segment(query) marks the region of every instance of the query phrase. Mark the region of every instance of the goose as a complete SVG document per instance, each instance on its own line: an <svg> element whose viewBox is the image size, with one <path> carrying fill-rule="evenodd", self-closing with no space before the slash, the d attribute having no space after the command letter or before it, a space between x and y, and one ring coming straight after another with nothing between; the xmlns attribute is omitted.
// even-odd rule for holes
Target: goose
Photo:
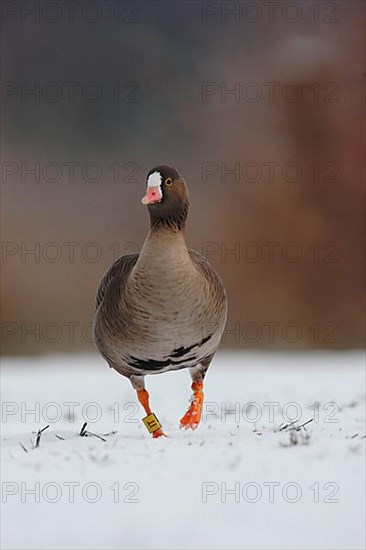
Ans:
<svg viewBox="0 0 366 550"><path fill-rule="evenodd" d="M97 292L94 325L95 344L112 369L129 379L146 414L142 421L154 439L165 435L157 417L150 408L149 394L145 387L145 376L183 369L190 369L192 396L189 408L180 421L180 428L196 430L202 415L204 378L218 347L225 327L227 315L227 299L224 286L214 269L201 254L186 247L184 232L189 206L189 201L186 183L175 168L161 164L148 172L146 194L140 201L147 206L150 217L150 228L140 253L125 255L116 260L102 278Z"/></svg>

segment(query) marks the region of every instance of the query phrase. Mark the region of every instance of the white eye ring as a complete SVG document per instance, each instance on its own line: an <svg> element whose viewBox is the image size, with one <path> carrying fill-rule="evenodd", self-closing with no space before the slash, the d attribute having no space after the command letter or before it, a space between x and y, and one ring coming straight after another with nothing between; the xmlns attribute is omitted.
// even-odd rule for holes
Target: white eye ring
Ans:
<svg viewBox="0 0 366 550"><path fill-rule="evenodd" d="M166 177L165 184L165 185L170 186L171 186L173 182L172 183L172 178L168 177L167 179Z"/></svg>

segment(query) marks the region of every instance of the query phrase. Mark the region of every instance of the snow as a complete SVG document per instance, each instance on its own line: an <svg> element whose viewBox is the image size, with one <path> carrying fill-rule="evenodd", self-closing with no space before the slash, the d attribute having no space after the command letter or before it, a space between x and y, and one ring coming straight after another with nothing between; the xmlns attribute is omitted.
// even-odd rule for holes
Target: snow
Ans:
<svg viewBox="0 0 366 550"><path fill-rule="evenodd" d="M179 431L179 420L187 408L190 391L189 373L184 371L146 377L152 407L169 437L153 440L142 424L143 413L136 404L135 394L127 380L108 368L99 356L73 355L4 359L2 369L2 548L7 549L156 549L210 548L277 549L364 549L364 455L365 431L364 358L361 352L307 353L221 353L217 354L205 380L205 419L195 432ZM103 437L105 441L95 436L80 437L79 431L86 420L86 431ZM33 448L37 431L48 425L37 448ZM286 428L296 412L302 417ZM293 429L312 419L304 428Z"/></svg>

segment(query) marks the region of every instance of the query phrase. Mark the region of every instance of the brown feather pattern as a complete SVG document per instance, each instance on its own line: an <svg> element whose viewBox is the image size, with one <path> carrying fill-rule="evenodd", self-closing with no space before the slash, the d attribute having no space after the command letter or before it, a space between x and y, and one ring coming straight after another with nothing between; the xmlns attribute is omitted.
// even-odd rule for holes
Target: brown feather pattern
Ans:
<svg viewBox="0 0 366 550"><path fill-rule="evenodd" d="M227 303L225 291L221 281L206 259L198 253L187 249L183 231L188 209L188 198L184 181L177 175L169 191L164 190L162 203L149 206L151 228L140 254L122 256L111 267L102 279L97 293L95 323L95 341L98 348L110 365L122 374L132 379L146 375L202 365L206 370L219 344L226 323ZM165 167L161 166L156 168L167 178Z"/></svg>

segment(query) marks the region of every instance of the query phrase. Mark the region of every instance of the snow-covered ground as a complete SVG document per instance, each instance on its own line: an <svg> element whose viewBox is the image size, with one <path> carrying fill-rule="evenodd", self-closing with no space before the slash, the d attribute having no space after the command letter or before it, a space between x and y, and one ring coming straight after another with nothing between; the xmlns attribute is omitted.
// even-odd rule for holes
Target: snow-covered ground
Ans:
<svg viewBox="0 0 366 550"><path fill-rule="evenodd" d="M136 404L135 395L128 381L113 371L97 356L61 356L2 360L2 549L185 549L364 549L365 404L364 359L362 353L266 354L265 353L219 353L206 377L204 421L195 432L179 431L179 420L188 405L190 382L187 371L147 377L152 407L169 437L153 440L139 420L144 416ZM86 420L86 432L97 434L80 438L79 431ZM36 431L47 426L36 449Z"/></svg>

